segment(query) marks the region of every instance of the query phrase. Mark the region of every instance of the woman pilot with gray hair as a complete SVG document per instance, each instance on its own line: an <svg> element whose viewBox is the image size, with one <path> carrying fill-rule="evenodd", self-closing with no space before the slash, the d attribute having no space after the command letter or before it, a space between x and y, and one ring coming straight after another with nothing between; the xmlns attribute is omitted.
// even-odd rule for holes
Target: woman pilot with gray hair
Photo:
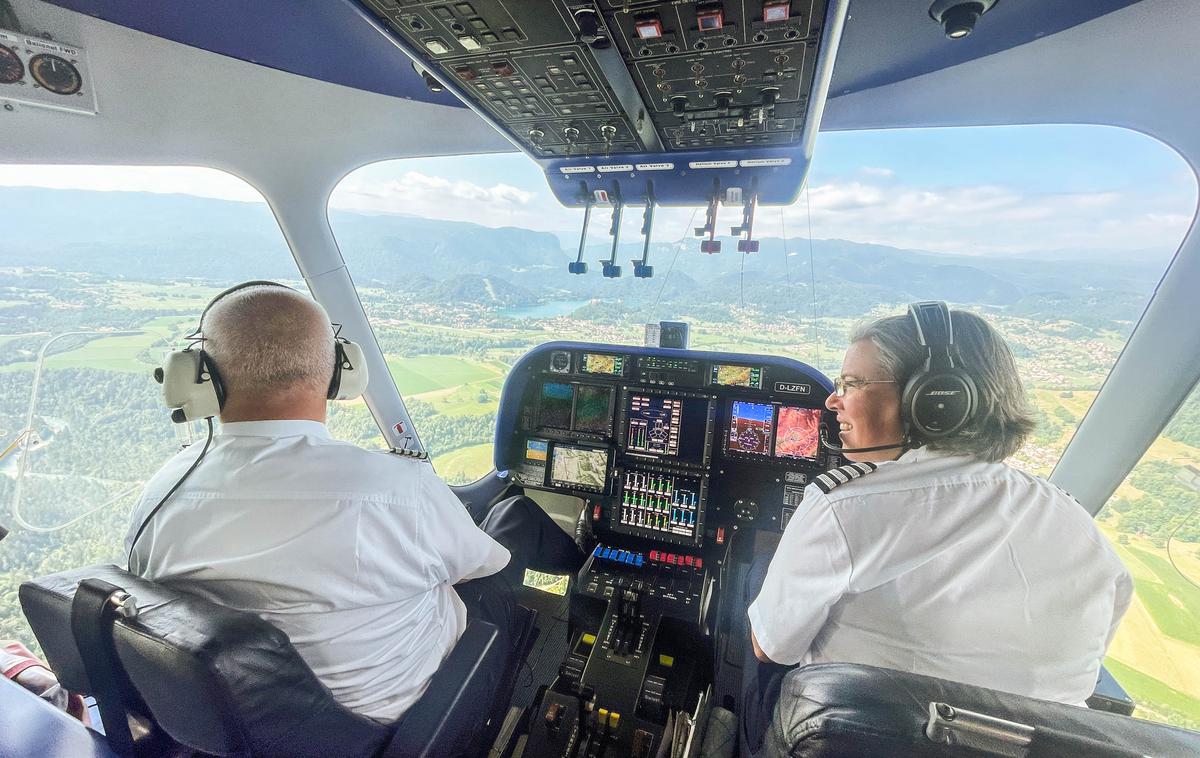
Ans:
<svg viewBox="0 0 1200 758"><path fill-rule="evenodd" d="M1080 704L1094 691L1102 658L1131 599L1131 578L1089 514L1072 498L1052 484L1004 464L1034 427L1013 355L1001 336L981 317L937 303L917 303L906 315L883 318L854 331L827 408L837 414L843 456L853 463L815 478L785 531L749 612L754 653L760 661L789 665L819 662L851 662L928 675L1048 700Z"/></svg>

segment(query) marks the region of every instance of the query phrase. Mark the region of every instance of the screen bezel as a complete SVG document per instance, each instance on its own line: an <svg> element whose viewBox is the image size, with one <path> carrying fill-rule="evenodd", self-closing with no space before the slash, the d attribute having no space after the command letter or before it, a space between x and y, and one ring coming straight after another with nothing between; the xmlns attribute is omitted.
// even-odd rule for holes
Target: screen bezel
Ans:
<svg viewBox="0 0 1200 758"><path fill-rule="evenodd" d="M785 403L778 403L774 416L775 421L771 443L771 459L777 461L790 461L797 462L818 463L821 450L820 431L824 409L807 406ZM779 418L784 408L810 411L815 414L818 438L813 456L779 455L777 443L780 429L779 424Z"/></svg>
<svg viewBox="0 0 1200 758"><path fill-rule="evenodd" d="M713 435L716 426L717 396L708 393L686 392L652 389L640 386L625 386L619 399L619 423L616 432L616 443L621 454L645 462L652 462L662 465L694 469L705 468L711 463ZM645 452L631 448L627 445L630 420L630 404L634 395L689 401L706 402L703 447L699 461L693 461L678 456Z"/></svg>
<svg viewBox="0 0 1200 758"><path fill-rule="evenodd" d="M724 363L714 362L710 364L709 375L709 386L749 390L762 390L765 383L764 379L765 375L765 368L761 366L755 366L732 363ZM721 368L742 368L752 370L759 369L759 382L758 386L751 384L729 384L717 381L717 377L718 373Z"/></svg>
<svg viewBox="0 0 1200 758"><path fill-rule="evenodd" d="M726 422L723 426L722 443L723 452L730 457L742 458L753 461L772 461L775 457L774 452L779 404L740 398L730 398L727 404L726 413ZM758 453L732 447L730 443L733 429L734 416L733 411L735 403L742 403L766 407L770 410L770 430L765 452Z"/></svg>
<svg viewBox="0 0 1200 758"><path fill-rule="evenodd" d="M627 356L595 352L581 352L579 362L579 373L594 376L623 377L625 373L626 359ZM588 359L592 356L614 359L614 368L616 368L616 362L620 362L619 371L609 372L604 372L589 370L587 366Z"/></svg>
<svg viewBox="0 0 1200 758"><path fill-rule="evenodd" d="M570 430L590 435L599 435L607 438L612 435L614 409L617 393L615 386L607 384L573 383L572 408L570 423ZM580 391L585 387L608 391L608 396L605 414L607 421L606 425L601 430L582 429L577 424Z"/></svg>

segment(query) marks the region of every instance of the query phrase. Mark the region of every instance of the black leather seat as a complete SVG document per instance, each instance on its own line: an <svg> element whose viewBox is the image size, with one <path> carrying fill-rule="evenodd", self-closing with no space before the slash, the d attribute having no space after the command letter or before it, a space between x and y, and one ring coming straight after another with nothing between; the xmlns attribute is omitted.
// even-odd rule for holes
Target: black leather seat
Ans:
<svg viewBox="0 0 1200 758"><path fill-rule="evenodd" d="M790 671L784 678L772 721L758 756L787 756L791 758L822 758L826 756L983 756L991 753L938 743L926 735L931 702L948 704L961 711L970 711L1024 725L1058 737L1077 738L1082 745L1078 752L1064 746L1042 751L1039 755L1144 755L1166 758L1200 755L1200 733L1184 730L1116 714L1035 699L936 678L853 664L816 664ZM1030 748L1029 755L1038 754L1036 741Z"/></svg>
<svg viewBox="0 0 1200 758"><path fill-rule="evenodd" d="M423 697L395 724L385 725L354 714L336 702L296 652L285 634L253 614L235 611L143 579L114 566L97 566L46 576L20 586L21 606L52 668L67 688L84 693L96 692L72 630L72 603L81 580L99 579L126 590L136 600L136 618L117 618L111 627L111 645L115 655L121 707L149 722L150 732L142 740L161 740L164 732L174 743L209 756L430 756L471 755L485 752L507 705L519 665L533 640L535 613L518 608L522 628L512 654L501 648L496 626L474 619L435 675Z"/></svg>

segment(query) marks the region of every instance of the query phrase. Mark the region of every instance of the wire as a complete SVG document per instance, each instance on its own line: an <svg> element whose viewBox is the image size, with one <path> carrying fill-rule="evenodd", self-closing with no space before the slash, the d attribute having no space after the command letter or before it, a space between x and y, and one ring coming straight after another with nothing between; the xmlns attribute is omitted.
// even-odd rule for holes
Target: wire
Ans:
<svg viewBox="0 0 1200 758"><path fill-rule="evenodd" d="M648 316L652 317L656 311L666 285L668 279L678 257L679 253L682 249L683 244L687 237L688 229L691 229L697 213L699 209L695 208L683 234L676 245L676 249L670 265L661 285L655 301Z"/></svg>
<svg viewBox="0 0 1200 758"><path fill-rule="evenodd" d="M1192 580L1187 574L1182 571L1176 563L1171 551L1171 543L1177 534L1200 510L1200 506L1197 506L1175 528L1167 539L1166 544L1166 551L1170 562L1172 566L1180 576L1194 586L1200 589L1200 584Z"/></svg>
<svg viewBox="0 0 1200 758"><path fill-rule="evenodd" d="M148 514L138 529L130 545L129 553L127 561L127 567L130 573L135 573L132 567L133 552L139 539L153 518L176 491L193 472L204 458L210 447L214 433L212 417L207 417L207 437L204 446L199 455L192 464Z"/></svg>
<svg viewBox="0 0 1200 758"><path fill-rule="evenodd" d="M740 304L743 309L745 308L744 291L744 266L746 258L748 254L743 253L741 259L739 283L740 295Z"/></svg>

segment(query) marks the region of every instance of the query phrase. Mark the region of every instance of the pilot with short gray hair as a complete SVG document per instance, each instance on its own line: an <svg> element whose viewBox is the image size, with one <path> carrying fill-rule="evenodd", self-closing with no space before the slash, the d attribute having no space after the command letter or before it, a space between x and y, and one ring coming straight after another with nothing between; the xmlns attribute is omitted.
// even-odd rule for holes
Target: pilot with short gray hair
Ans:
<svg viewBox="0 0 1200 758"><path fill-rule="evenodd" d="M189 447L174 457L151 479L134 511L126 545L133 573L229 607L255 613L284 631L307 664L341 704L362 715L384 722L394 721L416 701L463 632L469 615L496 623L506 639L513 614L513 589L522 582L526 566L549 573L575 573L584 559L574 541L527 497L512 498L496 505L478 527L460 501L426 462L362 448L333 438L325 425L335 353L334 335L327 313L309 297L283 286L267 283L233 288L216 297L202 317L203 346L225 389L220 428L206 454Z"/></svg>
<svg viewBox="0 0 1200 758"><path fill-rule="evenodd" d="M1079 503L1051 483L1005 464L1035 427L1013 356L1000 334L979 316L930 303L929 314L945 313L953 343L934 348L918 314L887 317L855 329L827 408L837 414L843 455L852 463L818 477L809 485L762 579L761 565L747 584L753 652L760 662L790 665L820 662L850 662L927 675L1048 700L1081 705L1094 690L1104 655L1131 600L1132 580L1111 546ZM756 745L770 719L781 671L750 663L745 734ZM919 400L913 385L930 376L929 361L943 350L948 377ZM962 405L957 431L923 428L919 413L933 414L925 423L937 427L962 393L973 394L973 406Z"/></svg>

